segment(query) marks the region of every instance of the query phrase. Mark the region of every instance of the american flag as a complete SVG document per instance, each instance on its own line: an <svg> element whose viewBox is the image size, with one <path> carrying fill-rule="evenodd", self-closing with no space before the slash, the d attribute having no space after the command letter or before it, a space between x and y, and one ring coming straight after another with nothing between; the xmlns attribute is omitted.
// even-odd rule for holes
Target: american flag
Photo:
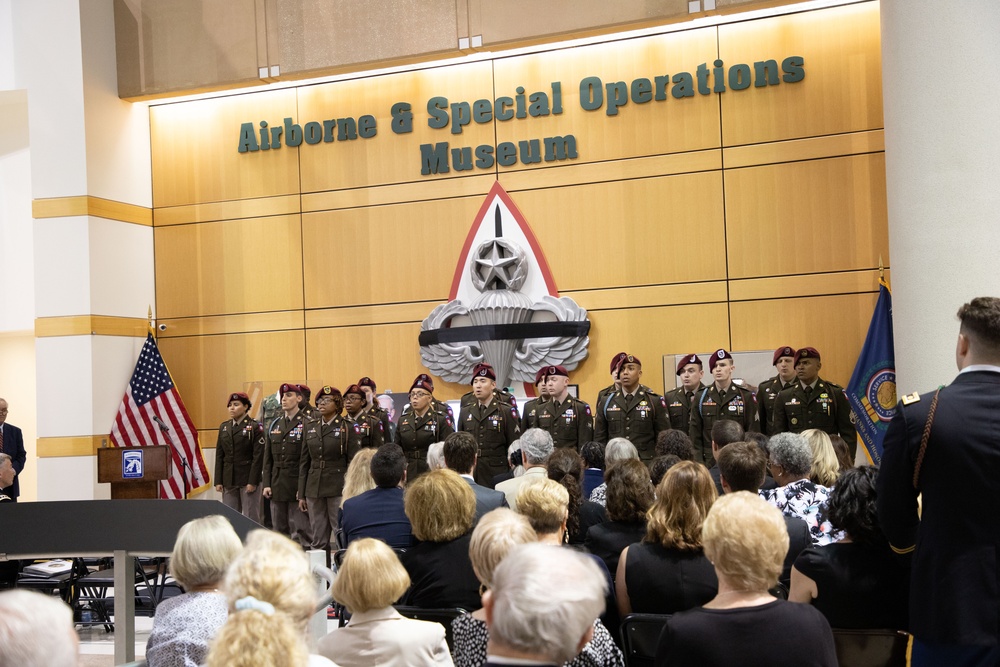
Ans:
<svg viewBox="0 0 1000 667"><path fill-rule="evenodd" d="M111 443L117 447L157 445L170 445L172 454L171 477L160 482L160 498L179 499L207 487L209 478L199 442L197 429L192 422L174 385L151 332L145 341L110 434Z"/></svg>

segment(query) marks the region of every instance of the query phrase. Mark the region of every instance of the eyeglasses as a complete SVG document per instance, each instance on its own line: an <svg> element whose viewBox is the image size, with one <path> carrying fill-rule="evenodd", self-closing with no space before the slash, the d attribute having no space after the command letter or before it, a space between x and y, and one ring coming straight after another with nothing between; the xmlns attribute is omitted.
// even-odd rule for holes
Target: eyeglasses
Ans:
<svg viewBox="0 0 1000 667"><path fill-rule="evenodd" d="M424 392L410 392L408 396L412 399L422 398L426 398L431 397L431 394Z"/></svg>

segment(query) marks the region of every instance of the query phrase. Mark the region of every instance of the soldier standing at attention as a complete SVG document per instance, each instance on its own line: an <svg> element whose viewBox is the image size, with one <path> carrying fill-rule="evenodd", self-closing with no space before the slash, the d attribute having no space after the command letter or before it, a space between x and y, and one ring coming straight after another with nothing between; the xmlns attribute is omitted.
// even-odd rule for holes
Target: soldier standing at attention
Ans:
<svg viewBox="0 0 1000 667"><path fill-rule="evenodd" d="M369 414L375 418L381 423L384 442L388 443L393 442L392 435L393 430L390 426L390 418L388 412L380 405L376 399L377 388L375 382L369 377L365 376L359 380L357 384L364 393L364 397L365 403L364 410Z"/></svg>
<svg viewBox="0 0 1000 667"><path fill-rule="evenodd" d="M267 435L267 445L264 449L263 470L262 474L263 496L269 499L274 530L291 538L306 548L312 542L307 515L299 508L297 500L300 454L305 423L299 407L302 396L298 385L287 383L280 386L282 414L269 425Z"/></svg>
<svg viewBox="0 0 1000 667"><path fill-rule="evenodd" d="M397 440L407 458L409 479L415 479L415 471L411 469L416 462L426 460L428 448L431 444L442 441L455 430L449 415L434 409L433 386L424 374L414 380L409 392L409 408L400 416L397 429Z"/></svg>
<svg viewBox="0 0 1000 667"><path fill-rule="evenodd" d="M691 410L689 432L695 452L696 459L710 468L716 464L711 449L712 440L711 435L712 427L717 420L726 419L738 422L745 431L759 432L758 412L753 393L749 390L732 382L732 377L735 367L732 355L726 349L720 349L712 354L709 364L715 383L698 392Z"/></svg>
<svg viewBox="0 0 1000 667"><path fill-rule="evenodd" d="M437 412L446 415L454 425L454 416L453 411L449 404L432 396L431 399L431 408ZM426 374L419 374L415 380L414 385L418 383L424 384L428 390L433 394L434 386L432 378Z"/></svg>
<svg viewBox="0 0 1000 667"><path fill-rule="evenodd" d="M640 383L642 373L641 362L638 357L627 355L619 367L621 388L608 399L603 411L598 411L595 439L605 444L612 438L620 437L628 439L637 449L641 460L648 461L655 457L655 444L658 433L668 429L666 404L663 398Z"/></svg>
<svg viewBox="0 0 1000 667"><path fill-rule="evenodd" d="M676 374L680 379L681 383L679 387L666 393L664 397L667 405L670 428L689 433L690 410L696 393L704 388L702 384L703 372L703 364L700 358L695 354L688 354L678 362Z"/></svg>
<svg viewBox="0 0 1000 667"><path fill-rule="evenodd" d="M306 384L299 384L298 386L301 397L299 408L302 414L305 419L311 419L316 417L316 411L311 402L311 390Z"/></svg>
<svg viewBox="0 0 1000 667"><path fill-rule="evenodd" d="M798 382L780 392L775 401L772 423L774 433L788 432L799 433L808 429L819 429L831 435L840 435L849 447L851 460L855 461L857 446L857 433L852 422L852 413L843 388L818 376L822 365L820 354L813 346L797 350L793 359Z"/></svg>
<svg viewBox="0 0 1000 667"><path fill-rule="evenodd" d="M612 384L600 390L598 394L596 403L594 405L595 414L598 415L602 414L608 403L612 395L620 389L621 385L619 374L619 369L626 356L628 356L626 352L620 352L613 357L610 364L610 373Z"/></svg>
<svg viewBox="0 0 1000 667"><path fill-rule="evenodd" d="M533 428L538 426L537 414L540 406L549 400L549 395L545 372L548 367L543 367L536 372L535 381L534 383L538 391L538 397L530 400L525 403L520 421L520 428L522 432L529 428Z"/></svg>
<svg viewBox="0 0 1000 667"><path fill-rule="evenodd" d="M344 393L344 402L346 410L345 423L347 430L347 455L349 463L357 452L366 447L377 449L384 444L384 432L382 423L379 418L365 411L365 395L363 390L359 385L353 384Z"/></svg>
<svg viewBox="0 0 1000 667"><path fill-rule="evenodd" d="M520 434L519 421L516 409L498 400L495 394L496 384L496 376L492 366L481 362L473 368L472 391L475 402L468 406L462 405L457 430L470 432L475 437L480 450L475 477L476 482L484 486L491 486L493 477L509 470L507 459L507 448Z"/></svg>
<svg viewBox="0 0 1000 667"><path fill-rule="evenodd" d="M794 359L795 352L789 345L775 349L772 365L777 369L777 375L761 383L758 387L756 398L758 405L760 426L763 433L769 435L774 433L772 425L775 401L779 393L783 390L790 387L796 378Z"/></svg>
<svg viewBox="0 0 1000 667"><path fill-rule="evenodd" d="M298 488L299 509L308 513L312 539L311 548L329 550L332 534L337 528L338 513L341 505L347 462L346 449L347 433L343 418L336 414L335 394L339 395L339 391L329 386L325 386L316 394L317 418L306 422L304 439L300 458Z"/></svg>
<svg viewBox="0 0 1000 667"><path fill-rule="evenodd" d="M261 493L259 488L261 480L265 442L262 426L247 413L252 405L248 395L239 391L229 395L228 408L230 418L220 425L216 448L215 489L223 494L223 503L239 512L256 523L261 523Z"/></svg>
<svg viewBox="0 0 1000 667"><path fill-rule="evenodd" d="M592 414L588 404L570 395L568 373L563 366L549 366L543 369L550 399L539 406L537 414L537 426L551 434L555 447L570 447L577 451L586 443L593 440L594 432Z"/></svg>

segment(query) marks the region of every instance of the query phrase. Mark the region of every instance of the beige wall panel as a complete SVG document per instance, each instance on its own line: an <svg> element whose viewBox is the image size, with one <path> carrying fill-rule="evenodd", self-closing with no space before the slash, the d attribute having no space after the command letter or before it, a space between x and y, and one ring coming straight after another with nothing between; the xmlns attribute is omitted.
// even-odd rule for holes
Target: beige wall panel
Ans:
<svg viewBox="0 0 1000 667"><path fill-rule="evenodd" d="M454 171L438 176L421 176L420 144L447 142L453 147L493 144L494 134L492 123L467 125L461 134L452 134L449 128L433 129L427 126L427 103L430 98L443 95L452 103L493 98L491 62L480 62L421 70L413 72L309 86L298 89L298 117L304 129L306 122L319 122L328 119L373 115L376 119L377 133L375 137L300 146L302 193L477 174L483 170ZM391 129L391 107L398 102L410 103L413 114L412 133L396 134Z"/></svg>
<svg viewBox="0 0 1000 667"><path fill-rule="evenodd" d="M726 225L730 278L738 278L877 268L880 255L888 262L888 243L884 153L871 154L725 171Z"/></svg>
<svg viewBox="0 0 1000 667"><path fill-rule="evenodd" d="M879 152L885 152L883 129L867 131L783 141L726 148L722 152L724 165L726 169L805 160Z"/></svg>
<svg viewBox="0 0 1000 667"><path fill-rule="evenodd" d="M154 228L157 316L167 318L298 309L302 308L302 252L300 219L297 215Z"/></svg>
<svg viewBox="0 0 1000 667"><path fill-rule="evenodd" d="M732 349L739 351L760 350L772 350L784 344L798 348L809 346L816 347L822 356L821 376L843 386L849 379L864 341L878 294L872 293L743 302L731 303Z"/></svg>
<svg viewBox="0 0 1000 667"><path fill-rule="evenodd" d="M716 56L716 34L714 29L707 28L664 35L495 60L497 95L514 97L518 86L523 86L526 94L541 91L547 93L552 104L552 82L561 82L563 113L544 117L530 117L497 122L497 142L529 140L571 134L576 137L579 159L563 162L543 162L533 165L517 164L502 171L581 162L590 162L704 149L720 146L718 102L713 95L674 99L667 90L666 100L636 104L631 101L619 108L616 116L607 116L608 94L603 87L604 107L590 112L580 106L580 82L587 77L599 77L603 84L623 82L629 87L634 79L676 74L680 71L694 72L698 64L714 60Z"/></svg>
<svg viewBox="0 0 1000 667"><path fill-rule="evenodd" d="M439 301L447 298L464 240L483 201L483 197L464 198L303 214L303 244L306 308L317 308L417 301Z"/></svg>
<svg viewBox="0 0 1000 667"><path fill-rule="evenodd" d="M709 248L722 249L724 242L723 202L721 172L712 172L584 185L552 189L511 192L512 198L534 231L560 291L724 279L726 275L724 252L701 252ZM679 252L679 246L693 241L691 252Z"/></svg>
<svg viewBox="0 0 1000 667"><path fill-rule="evenodd" d="M277 331L284 330L303 329L305 319L304 310L291 310L227 315L184 318L158 318L158 324L166 326L166 330L159 332L158 338L188 336Z"/></svg>
<svg viewBox="0 0 1000 667"><path fill-rule="evenodd" d="M774 59L780 68L783 59L792 56L804 57L804 79L795 83L783 83L762 88L751 86L744 90L729 90L721 95L723 126L723 143L727 146L881 128L883 124L882 114L880 32L878 2L855 5L719 26L719 52L726 68L743 63L753 68L753 62Z"/></svg>
<svg viewBox="0 0 1000 667"><path fill-rule="evenodd" d="M494 173L479 172L482 175L459 178L425 181L306 194L301 197L303 212L307 212L413 202L477 195L485 198L496 179Z"/></svg>
<svg viewBox="0 0 1000 667"><path fill-rule="evenodd" d="M874 269L848 272L838 272L769 278L748 279L729 281L729 297L731 301L749 301L767 299L830 295L870 292L879 288L879 271ZM890 272L886 270L887 280Z"/></svg>
<svg viewBox="0 0 1000 667"><path fill-rule="evenodd" d="M246 382L264 381L264 393L273 393L282 382L305 382L305 347L304 332L296 331L190 337L162 339L157 343L196 426L200 429L216 428L226 417L226 397L230 392L243 390Z"/></svg>
<svg viewBox="0 0 1000 667"><path fill-rule="evenodd" d="M297 194L283 196L245 199L231 201L163 208L156 209L153 218L153 225L160 226L216 221L242 218L281 215L301 212L301 197Z"/></svg>
<svg viewBox="0 0 1000 667"><path fill-rule="evenodd" d="M154 207L174 206L297 193L299 188L298 149L286 147L283 136L281 149L242 153L238 152L241 123L252 123L259 133L259 122L264 119L271 126L281 125L285 117L296 118L296 90L288 89L151 107L150 112L153 197Z"/></svg>

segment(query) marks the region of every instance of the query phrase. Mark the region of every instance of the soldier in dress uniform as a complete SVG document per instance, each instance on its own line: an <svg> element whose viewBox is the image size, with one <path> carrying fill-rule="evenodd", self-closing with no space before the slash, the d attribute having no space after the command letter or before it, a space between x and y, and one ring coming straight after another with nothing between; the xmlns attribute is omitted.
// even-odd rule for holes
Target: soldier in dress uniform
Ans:
<svg viewBox="0 0 1000 667"><path fill-rule="evenodd" d="M252 406L247 394L240 392L230 394L227 406L230 418L220 425L216 446L215 489L223 494L223 503L255 522L261 523L261 494L260 489L265 443L263 427L247 413Z"/></svg>
<svg viewBox="0 0 1000 667"><path fill-rule="evenodd" d="M518 410L516 399L509 389L496 387L493 391L494 396L497 401L502 404L513 410L518 417L520 423L520 414ZM476 405L477 399L475 393L470 391L460 398L460 413L467 408Z"/></svg>
<svg viewBox="0 0 1000 667"><path fill-rule="evenodd" d="M507 448L520 435L519 420L516 409L509 405L501 402L495 395L496 377L493 366L481 362L474 367L472 385L475 402L468 406L462 406L457 427L457 431L468 431L475 437L480 449L475 478L476 482L484 486L491 486L493 477L508 471Z"/></svg>
<svg viewBox="0 0 1000 667"><path fill-rule="evenodd" d="M298 386L301 397L299 408L302 413L304 418L311 419L316 417L316 411L311 402L311 390L306 384L299 384Z"/></svg>
<svg viewBox="0 0 1000 667"><path fill-rule="evenodd" d="M603 410L597 413L595 439L605 444L612 438L621 437L628 439L637 449L642 460L649 461L655 457L655 444L658 433L669 428L665 399L640 383L642 371L640 358L627 354L618 368L621 384L620 389L610 396Z"/></svg>
<svg viewBox="0 0 1000 667"><path fill-rule="evenodd" d="M447 436L455 431L453 423L448 414L434 409L433 386L424 374L414 380L409 392L409 406L399 418L397 429L398 444L402 447L408 463L408 479L415 479L416 472L415 467L419 462L426 461L428 447L435 442L442 442Z"/></svg>
<svg viewBox="0 0 1000 667"><path fill-rule="evenodd" d="M307 515L300 509L297 501L299 466L305 419L299 408L302 397L298 384L286 383L280 386L282 415L273 420L267 429L267 442L264 450L262 480L263 497L269 498L273 529L291 538L306 548L312 541Z"/></svg>
<svg viewBox="0 0 1000 667"><path fill-rule="evenodd" d="M773 433L790 432L799 433L808 429L819 429L832 435L839 434L849 447L851 460L855 460L857 445L857 433L854 427L851 410L843 388L818 376L821 365L821 355L813 346L796 350L794 361L797 380L792 386L781 391L775 400L772 422Z"/></svg>
<svg viewBox="0 0 1000 667"><path fill-rule="evenodd" d="M317 417L306 422L299 467L298 500L300 510L308 513L312 538L311 548L329 550L331 542L331 536L337 529L338 512L341 504L347 464L347 430L343 418L336 413L336 403L333 397L341 392L330 386L323 386L316 396Z"/></svg>
<svg viewBox="0 0 1000 667"><path fill-rule="evenodd" d="M344 418L347 429L347 450L348 462L352 461L355 454L363 448L368 447L376 449L384 444L384 426L379 418L365 411L365 395L363 390L358 384L352 384L344 393L344 402L346 410L346 414Z"/></svg>
<svg viewBox="0 0 1000 667"><path fill-rule="evenodd" d="M563 366L548 366L543 369L548 389L549 400L539 406L537 414L537 426L551 434L555 447L568 447L578 451L584 444L593 440L594 433L592 413L589 404L570 395L568 372Z"/></svg>
<svg viewBox="0 0 1000 667"><path fill-rule="evenodd" d="M370 377L366 376L360 379L357 384L364 393L365 405L364 410L377 419L381 423L384 442L388 443L393 442L392 435L394 429L391 426L391 419L387 410L382 407L377 400L377 390L376 383Z"/></svg>
<svg viewBox="0 0 1000 667"><path fill-rule="evenodd" d="M705 388L702 384L703 372L703 361L695 354L689 354L682 358L677 364L676 375L680 378L681 384L677 388L666 393L664 397L667 405L670 428L689 433L690 411L696 393Z"/></svg>
<svg viewBox="0 0 1000 667"><path fill-rule="evenodd" d="M696 459L710 468L716 464L711 449L712 440L711 435L712 427L718 419L727 419L739 422L745 431L759 432L759 418L754 396L750 390L733 382L732 377L735 367L733 357L727 350L720 349L712 354L709 364L714 380L713 384L703 389L696 394L691 410L689 432L695 452Z"/></svg>
<svg viewBox="0 0 1000 667"><path fill-rule="evenodd" d="M610 373L612 384L600 390L594 405L595 416L603 412L613 394L620 389L619 368L626 356L628 356L626 352L620 352L613 357L610 364Z"/></svg>
<svg viewBox="0 0 1000 667"><path fill-rule="evenodd" d="M791 387L796 378L794 359L795 352L790 346L784 346L775 350L772 365L777 369L777 375L763 382L759 386L756 394L761 432L769 435L774 433L771 423L773 415L775 401L781 390Z"/></svg>
<svg viewBox="0 0 1000 667"><path fill-rule="evenodd" d="M522 415L520 421L520 428L522 432L530 428L538 427L537 413L542 404L549 400L548 387L546 381L545 372L548 367L543 367L536 372L534 384L538 392L538 397L527 401L523 406Z"/></svg>

